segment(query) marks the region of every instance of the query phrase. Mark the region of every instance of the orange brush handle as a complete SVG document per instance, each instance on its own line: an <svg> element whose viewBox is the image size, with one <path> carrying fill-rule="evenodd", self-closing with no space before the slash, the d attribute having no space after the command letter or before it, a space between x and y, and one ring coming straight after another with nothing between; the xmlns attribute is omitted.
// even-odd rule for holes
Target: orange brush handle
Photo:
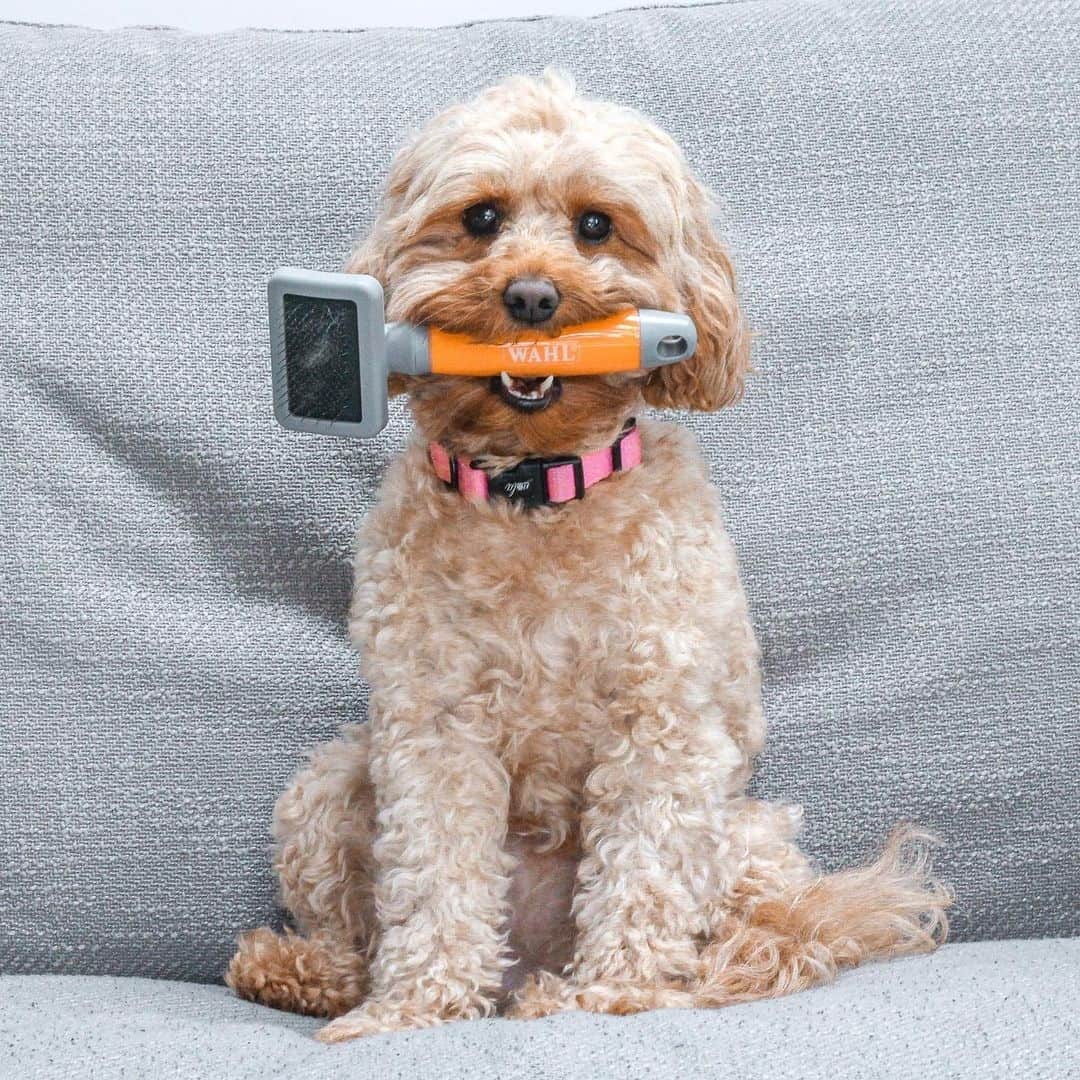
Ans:
<svg viewBox="0 0 1080 1080"><path fill-rule="evenodd" d="M466 335L446 333L434 327L429 330L430 369L432 373L452 375L494 375L504 371L513 376L524 377L552 374L581 375L638 370L641 364L640 319L635 309L578 325L555 337L527 337L512 343L489 344L475 342Z"/></svg>

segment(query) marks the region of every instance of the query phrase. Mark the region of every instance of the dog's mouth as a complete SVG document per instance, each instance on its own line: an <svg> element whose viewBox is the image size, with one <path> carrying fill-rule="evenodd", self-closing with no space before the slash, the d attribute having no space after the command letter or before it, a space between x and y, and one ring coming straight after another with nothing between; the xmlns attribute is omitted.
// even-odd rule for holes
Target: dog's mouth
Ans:
<svg viewBox="0 0 1080 1080"><path fill-rule="evenodd" d="M538 412L549 406L561 396L562 385L559 377L551 375L544 377L524 377L512 376L504 371L497 376L493 376L490 381L490 388L493 393L497 393L505 403L522 412Z"/></svg>

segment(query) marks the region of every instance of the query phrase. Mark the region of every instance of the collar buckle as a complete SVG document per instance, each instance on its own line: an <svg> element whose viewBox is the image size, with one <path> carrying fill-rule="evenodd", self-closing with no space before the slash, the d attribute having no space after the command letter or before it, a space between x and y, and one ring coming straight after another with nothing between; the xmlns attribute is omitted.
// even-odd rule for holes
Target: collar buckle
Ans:
<svg viewBox="0 0 1080 1080"><path fill-rule="evenodd" d="M513 468L488 478L489 494L497 494L527 508L551 505L547 478L549 470L568 465L573 469L575 499L584 499L586 488L583 463L581 457L569 455L555 458L526 458Z"/></svg>
<svg viewBox="0 0 1080 1080"><path fill-rule="evenodd" d="M529 508L546 505L548 501L545 460L540 458L523 459L516 467L488 477L488 486L489 494L496 494Z"/></svg>

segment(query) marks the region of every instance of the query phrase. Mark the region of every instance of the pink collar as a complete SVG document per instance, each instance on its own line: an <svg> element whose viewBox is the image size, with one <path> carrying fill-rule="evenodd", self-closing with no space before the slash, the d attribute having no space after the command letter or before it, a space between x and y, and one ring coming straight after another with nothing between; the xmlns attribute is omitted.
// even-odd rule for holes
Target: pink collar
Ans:
<svg viewBox="0 0 1080 1080"><path fill-rule="evenodd" d="M588 488L617 472L630 470L640 464L642 459L641 437L635 419L631 418L613 444L580 457L526 458L514 468L492 476L473 466L467 458L453 457L438 443L429 443L429 455L436 475L470 501L485 501L496 494L528 507L556 504L582 498Z"/></svg>

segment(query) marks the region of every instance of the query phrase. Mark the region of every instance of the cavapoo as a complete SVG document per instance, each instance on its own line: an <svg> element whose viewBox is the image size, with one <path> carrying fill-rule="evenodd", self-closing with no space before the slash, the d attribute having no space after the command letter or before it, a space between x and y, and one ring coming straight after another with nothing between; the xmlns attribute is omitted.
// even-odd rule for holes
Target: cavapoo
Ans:
<svg viewBox="0 0 1080 1080"><path fill-rule="evenodd" d="M945 936L948 891L929 876L924 836L909 827L896 831L874 864L829 876L817 875L795 843L800 810L747 797L746 785L764 737L757 648L731 542L694 437L674 423L633 421L644 406L715 411L740 397L750 349L728 255L711 228L709 199L672 139L631 109L579 97L567 78L549 73L537 80L516 77L438 116L396 156L375 228L348 265L384 283L388 316L493 340L541 336L633 306L687 312L700 338L693 358L649 372L559 378L393 377L391 391L407 393L417 435L391 468L358 537L349 630L371 688L370 719L317 751L276 805L276 869L296 931L256 930L243 936L226 980L243 998L332 1019L319 1036L330 1041L493 1014L534 1017L572 1008L624 1014L661 1007L717 1006L799 990L867 959L930 950Z"/></svg>

